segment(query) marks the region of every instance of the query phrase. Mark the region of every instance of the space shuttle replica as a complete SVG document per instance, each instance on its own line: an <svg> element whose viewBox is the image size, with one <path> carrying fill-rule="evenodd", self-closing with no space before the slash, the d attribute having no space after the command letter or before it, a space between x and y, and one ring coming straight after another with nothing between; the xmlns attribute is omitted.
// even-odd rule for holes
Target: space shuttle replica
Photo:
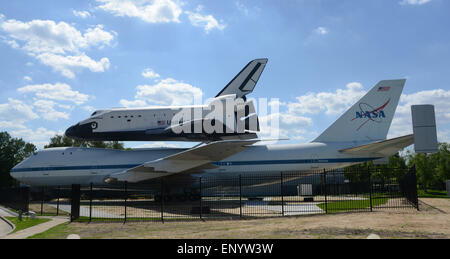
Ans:
<svg viewBox="0 0 450 259"><path fill-rule="evenodd" d="M260 131L258 118L253 101L247 101L246 95L253 91L267 63L268 59L255 59L247 64L217 95L212 101L205 105L153 107L143 108L119 108L100 110L96 111L88 118L67 129L65 135L69 137L83 140L120 141L180 141L209 142L223 140L244 140L257 138L256 132Z"/></svg>
<svg viewBox="0 0 450 259"><path fill-rule="evenodd" d="M418 112L419 116L413 117L416 133L389 139L387 137L406 79L383 80L379 82L316 138L308 143L253 145L264 141L255 137L259 129L258 119L252 102L246 100L246 95L252 92L267 62L267 58L252 60L208 105L177 107L164 107L137 109L112 109L96 111L88 118L69 128L66 133L67 136L87 140L149 141L153 140L194 141L203 143L190 148L168 148L121 150L75 147L52 148L40 150L11 169L10 175L22 183L34 186L61 186L75 184L86 185L107 185L121 183L147 183L165 177L168 195L188 195L193 186L199 182L197 178L207 176L222 177L226 179L240 175L266 174L277 177L284 172L302 172L306 175L313 170L330 170L371 161L376 161L392 155L412 144L430 143L430 135L436 135L434 124L434 113ZM424 126L433 128L434 134L423 133ZM192 180L191 185L182 180L178 186L177 181L184 178Z"/></svg>

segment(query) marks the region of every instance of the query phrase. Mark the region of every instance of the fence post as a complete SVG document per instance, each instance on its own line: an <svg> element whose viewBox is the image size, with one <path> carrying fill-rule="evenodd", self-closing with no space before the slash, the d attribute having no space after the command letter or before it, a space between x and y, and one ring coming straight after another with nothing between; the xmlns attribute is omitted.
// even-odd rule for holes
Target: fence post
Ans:
<svg viewBox="0 0 450 259"><path fill-rule="evenodd" d="M419 203L417 189L417 181L416 168L415 163L412 168L411 182L410 185L412 185L412 192L414 200L415 206L416 204L417 211L420 211L419 207Z"/></svg>
<svg viewBox="0 0 450 259"><path fill-rule="evenodd" d="M45 187L42 187L41 198L41 202L40 213L42 217L43 214L43 209L44 199L45 191Z"/></svg>
<svg viewBox="0 0 450 259"><path fill-rule="evenodd" d="M369 187L370 203L370 209L371 213L373 211L372 196L372 188L371 175L370 168L368 165L367 170L368 175Z"/></svg>
<svg viewBox="0 0 450 259"><path fill-rule="evenodd" d="M127 217L127 200L128 196L127 189L127 181L125 181L124 186L124 191L125 193L124 197L125 195L124 202L124 224L126 223Z"/></svg>
<svg viewBox="0 0 450 259"><path fill-rule="evenodd" d="M71 222L78 219L80 215L80 185L78 184L72 184L71 197Z"/></svg>
<svg viewBox="0 0 450 259"><path fill-rule="evenodd" d="M161 178L161 220L163 224L164 222L164 185L163 178Z"/></svg>
<svg viewBox="0 0 450 259"><path fill-rule="evenodd" d="M370 207L370 212L374 211L373 210L372 201L372 178L370 174L370 168L371 167L367 166L367 174L369 178L369 191Z"/></svg>
<svg viewBox="0 0 450 259"><path fill-rule="evenodd" d="M322 169L324 170L324 176L325 194L324 193L325 199L325 210L326 214L328 214L327 201L327 174L326 169Z"/></svg>
<svg viewBox="0 0 450 259"><path fill-rule="evenodd" d="M58 186L57 191L57 209L56 216L59 216L59 201L60 197L59 199L60 193L60 188L62 187Z"/></svg>
<svg viewBox="0 0 450 259"><path fill-rule="evenodd" d="M240 204L240 218L242 218L242 184L241 175L239 175L239 194L240 198L239 196Z"/></svg>
<svg viewBox="0 0 450 259"><path fill-rule="evenodd" d="M90 201L89 206L89 222L91 222L92 218L92 208L93 192L93 185L94 184L90 183L90 193L89 197Z"/></svg>
<svg viewBox="0 0 450 259"><path fill-rule="evenodd" d="M202 177L200 177L199 182L200 180L199 184L200 190L200 218L202 221L202 209L203 211L202 202Z"/></svg>
<svg viewBox="0 0 450 259"><path fill-rule="evenodd" d="M281 198L282 212L282 216L284 216L284 203L283 188L283 174L284 173L280 172L280 184Z"/></svg>

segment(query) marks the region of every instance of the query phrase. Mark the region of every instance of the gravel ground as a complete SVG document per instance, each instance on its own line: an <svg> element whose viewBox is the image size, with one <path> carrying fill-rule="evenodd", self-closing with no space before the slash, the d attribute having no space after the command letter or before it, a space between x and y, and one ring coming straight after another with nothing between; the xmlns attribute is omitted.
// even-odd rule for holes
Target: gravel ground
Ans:
<svg viewBox="0 0 450 259"><path fill-rule="evenodd" d="M421 211L411 209L399 210L376 210L371 213L347 213L323 215L245 220L239 220L180 222L167 222L163 224L159 222L149 223L71 223L57 233L46 235L51 238L65 238L69 234L77 234L84 238L152 238L165 239L178 238L201 239L226 239L239 238L248 239L273 238L282 239L287 238L291 239L310 238L365 238L370 234L374 233L383 238L391 239L396 238L416 238L429 239L442 238L446 239L450 238L450 199L421 199Z"/></svg>

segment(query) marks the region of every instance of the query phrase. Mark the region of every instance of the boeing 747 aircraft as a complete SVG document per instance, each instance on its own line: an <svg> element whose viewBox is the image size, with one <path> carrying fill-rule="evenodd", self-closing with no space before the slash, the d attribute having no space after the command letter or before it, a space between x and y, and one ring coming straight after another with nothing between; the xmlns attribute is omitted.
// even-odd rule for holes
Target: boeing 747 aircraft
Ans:
<svg viewBox="0 0 450 259"><path fill-rule="evenodd" d="M12 177L25 184L33 186L58 186L76 184L84 185L95 184L111 184L123 182L138 183L156 180L162 177L178 178L187 177L193 178L212 175L225 177L258 173L262 173L278 175L282 172L306 172L313 170L334 169L378 159L392 155L413 143L413 134L386 140L389 129L406 80L388 80L380 82L312 142L303 144L252 145L260 140L224 140L207 143L188 149L171 148L141 149L126 151L103 149L68 147L47 149L39 151L13 168L10 173Z"/></svg>
<svg viewBox="0 0 450 259"><path fill-rule="evenodd" d="M246 102L246 96L253 91L267 63L268 59L257 59L248 63L224 88L209 105L174 107L123 108L107 109L95 111L90 117L72 126L66 130L65 135L72 138L87 140L114 141L182 141L205 142L235 139L256 139L259 126L257 115L251 112L255 110L252 101ZM219 122L221 131L209 131L204 129L203 125L207 119L207 115L215 110L212 104L223 103L229 99L233 100L242 99L242 105L235 105L230 113L234 118L231 126L226 124L223 118L209 122L212 126ZM238 106L242 106L242 115L238 116L239 110ZM242 127L236 126L242 119Z"/></svg>

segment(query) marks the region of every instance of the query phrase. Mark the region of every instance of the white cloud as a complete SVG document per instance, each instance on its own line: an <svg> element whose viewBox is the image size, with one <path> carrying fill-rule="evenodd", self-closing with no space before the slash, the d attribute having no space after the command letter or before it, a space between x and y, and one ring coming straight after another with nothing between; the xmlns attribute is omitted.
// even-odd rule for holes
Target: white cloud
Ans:
<svg viewBox="0 0 450 259"><path fill-rule="evenodd" d="M84 19L92 16L91 15L88 11L81 11L73 10L73 14L77 17L79 17Z"/></svg>
<svg viewBox="0 0 450 259"><path fill-rule="evenodd" d="M404 0L400 2L400 5L421 5L431 2L431 0Z"/></svg>
<svg viewBox="0 0 450 259"><path fill-rule="evenodd" d="M155 72L150 68L146 68L142 73L142 76L146 78L153 79L159 78L160 76L159 74Z"/></svg>
<svg viewBox="0 0 450 259"><path fill-rule="evenodd" d="M181 5L178 1L168 0L97 0L101 5L97 7L113 14L117 16L121 16L136 17L141 19L146 22L151 23L168 23L173 22L178 23L180 22L179 17L182 12Z"/></svg>
<svg viewBox="0 0 450 259"><path fill-rule="evenodd" d="M58 104L53 101L47 100L36 100L34 103L34 107L36 107L36 110L41 113L42 118L46 120L52 121L56 121L59 119L68 119L70 115L69 113L63 112L58 111L54 109L54 106Z"/></svg>
<svg viewBox="0 0 450 259"><path fill-rule="evenodd" d="M238 10L247 16L249 15L249 11L247 7L242 3L240 1L236 1L235 4Z"/></svg>
<svg viewBox="0 0 450 259"><path fill-rule="evenodd" d="M363 96L366 92L363 88L361 84L357 82L353 82L346 85L346 89L338 89L333 93L329 92L311 93L298 97L296 96L297 102L290 102L287 104L288 108L288 112L294 114L316 114L323 112L328 115L336 115L340 114L347 109Z"/></svg>
<svg viewBox="0 0 450 259"><path fill-rule="evenodd" d="M202 100L203 93L202 90L189 84L181 82L171 78L167 78L162 80L154 85L141 85L137 86L137 93L134 101L120 100L120 104L126 107L139 107L151 105L187 105L196 103Z"/></svg>
<svg viewBox="0 0 450 259"><path fill-rule="evenodd" d="M185 4L176 0L95 0L100 4L98 8L111 13L116 16L125 17L123 16L131 17L135 17L149 23L181 23L179 18L183 13L182 6ZM206 33L208 33L214 29L223 30L227 26L221 21L219 22L216 18L211 15L206 15L199 13L204 9L204 5L198 5L194 12L188 11L183 11L188 16L189 20L192 25L198 27L203 27Z"/></svg>
<svg viewBox="0 0 450 259"><path fill-rule="evenodd" d="M15 49L19 49L20 47L20 46L15 40L9 39L5 37L0 35L0 38L1 40L12 48Z"/></svg>
<svg viewBox="0 0 450 259"><path fill-rule="evenodd" d="M33 120L39 118L38 114L35 113L32 106L25 103L23 101L9 98L7 103L0 104L0 123L1 127L10 128L24 128L23 124L28 121Z"/></svg>
<svg viewBox="0 0 450 259"><path fill-rule="evenodd" d="M325 35L329 33L328 29L324 27L319 27L315 29L314 32L319 35Z"/></svg>
<svg viewBox="0 0 450 259"><path fill-rule="evenodd" d="M280 114L281 119L280 121L285 124L289 125L293 125L300 126L304 127L312 125L312 119L308 117L300 116L292 114L286 113L282 113L284 114Z"/></svg>
<svg viewBox="0 0 450 259"><path fill-rule="evenodd" d="M411 105L430 104L434 105L435 109L436 124L438 133L438 141L445 141L448 139L440 139L440 137L448 136L444 133L448 130L448 126L450 123L450 101L450 90L448 91L441 89L435 89L433 90L422 91L410 94L402 94L389 133L389 137L396 137L413 133L412 131Z"/></svg>
<svg viewBox="0 0 450 259"><path fill-rule="evenodd" d="M83 109L89 112L94 112L96 109L92 106L87 105L83 107Z"/></svg>
<svg viewBox="0 0 450 259"><path fill-rule="evenodd" d="M148 106L147 102L144 100L136 100L130 101L123 99L119 101L120 105L127 108L136 107L144 107Z"/></svg>
<svg viewBox="0 0 450 259"><path fill-rule="evenodd" d="M186 11L185 13L187 14L190 21L193 26L199 27L203 27L206 33L210 33L209 32L214 29L223 30L227 27L226 26L221 20L220 24L212 15L203 15L199 13L189 12L191 11ZM203 8L197 8L197 10L201 10Z"/></svg>
<svg viewBox="0 0 450 259"><path fill-rule="evenodd" d="M75 76L74 70L82 68L86 68L93 72L103 72L110 68L110 62L108 58L103 58L98 61L92 59L84 53L80 55L72 56L68 56L58 55L50 53L44 53L37 56L36 58L40 60L44 64L51 66L55 71L59 71L64 76L70 78L74 78Z"/></svg>
<svg viewBox="0 0 450 259"><path fill-rule="evenodd" d="M31 82L32 80L33 79L29 76L24 76L24 78L23 79L28 82Z"/></svg>
<svg viewBox="0 0 450 259"><path fill-rule="evenodd" d="M25 51L31 56L39 60L44 64L52 67L55 71L59 71L64 76L71 78L75 77L74 69L87 68L93 72L103 72L109 68L109 58L103 58L97 62L85 54L86 51L93 47L101 49L107 46L111 46L117 33L103 30L103 26L99 25L89 28L83 33L78 30L74 27L64 22L57 23L51 20L33 20L29 22L24 22L11 19L0 23L0 27L7 35L8 37L2 40L14 48L19 48Z"/></svg>
<svg viewBox="0 0 450 259"><path fill-rule="evenodd" d="M62 134L62 132L57 132L50 130L47 129L43 127L39 127L39 128L35 130L27 128L15 129L11 131L10 130L11 137L12 136L16 138L21 138L28 142L30 142L34 144L39 148L37 149L42 149L44 145L48 144L49 143L49 139L57 134Z"/></svg>
<svg viewBox="0 0 450 259"><path fill-rule="evenodd" d="M28 85L18 89L18 92L23 94L28 93L33 93L37 98L42 99L46 99L64 101L69 101L74 103L78 105L85 103L89 99L89 95L83 94L77 91L72 90L70 86L66 84L62 83L57 83L55 84Z"/></svg>

